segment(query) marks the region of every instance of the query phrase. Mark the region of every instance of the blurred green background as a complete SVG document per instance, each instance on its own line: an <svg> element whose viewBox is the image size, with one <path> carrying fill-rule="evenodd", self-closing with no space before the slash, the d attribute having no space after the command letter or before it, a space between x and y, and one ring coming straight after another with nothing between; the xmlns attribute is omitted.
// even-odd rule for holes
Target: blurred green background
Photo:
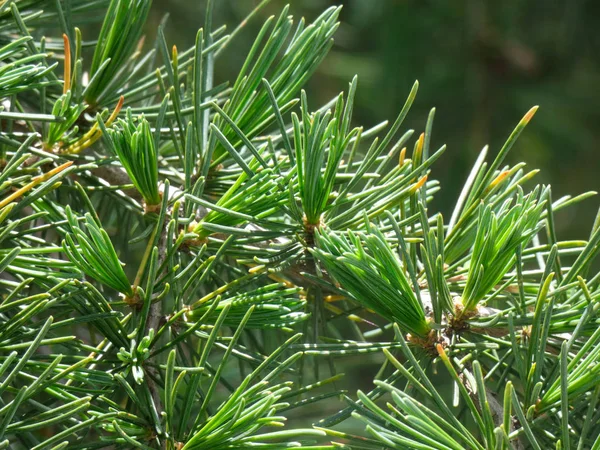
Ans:
<svg viewBox="0 0 600 450"><path fill-rule="evenodd" d="M600 2L581 0L512 0L504 2L480 0L456 0L449 2L418 0L349 0L334 2L323 0L291 1L290 12L297 20L304 15L309 22L324 9L335 4L343 4L342 23L336 35L334 48L306 88L314 108L346 88L353 75L359 74L359 87L355 109L355 122L368 126L396 116L416 78L420 83L420 90L406 125L421 133L431 106L437 108L432 143L434 149L446 143L449 149L433 168L433 177L441 180L442 188L433 206L448 215L471 166L482 147L490 143L490 154L495 154L520 118L534 104L541 108L509 156L509 163L526 162L529 169L541 168L536 182L552 184L554 198L600 188L598 172L600 168ZM173 0L155 0L147 32L151 38L164 15L170 14L165 32L169 43L185 49L193 45L196 32L204 23L205 1ZM288 1L273 0L248 25L217 61L216 82L234 79L261 24L270 14L278 14ZM587 237L599 204L595 197L557 216L558 233L561 238ZM230 31L258 4L258 0L217 0L214 25L226 24Z"/></svg>

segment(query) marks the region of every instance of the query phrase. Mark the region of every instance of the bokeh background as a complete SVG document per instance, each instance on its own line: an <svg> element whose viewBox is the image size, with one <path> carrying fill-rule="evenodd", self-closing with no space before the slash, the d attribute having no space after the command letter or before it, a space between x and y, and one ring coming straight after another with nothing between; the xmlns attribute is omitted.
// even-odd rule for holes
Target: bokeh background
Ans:
<svg viewBox="0 0 600 450"><path fill-rule="evenodd" d="M311 20L330 5L343 5L340 27L336 35L334 48L306 87L312 106L321 105L346 88L354 74L358 74L359 86L355 107L355 121L368 127L397 115L415 79L420 81L420 91L405 126L422 132L430 108L436 107L432 147L448 144L447 152L434 166L432 176L440 180L442 188L433 206L448 215L478 153L488 143L492 156L496 153L521 117L533 104L541 107L509 156L510 164L526 161L528 169L541 168L536 182L552 184L554 198L600 188L600 2L591 0L513 0L502 2L479 0L456 0L449 2L425 0L345 0L334 2L323 0L282 1L272 0L244 29L217 61L215 82L234 80L259 27L269 15L278 14L287 2L296 21L301 17ZM147 34L152 38L165 14L169 15L165 30L168 42L182 49L193 46L197 30L203 25L206 0L155 0ZM597 211L600 200L595 197L557 216L558 236L565 239L587 237ZM215 26L225 24L230 31L258 4L259 0L217 0L214 19Z"/></svg>

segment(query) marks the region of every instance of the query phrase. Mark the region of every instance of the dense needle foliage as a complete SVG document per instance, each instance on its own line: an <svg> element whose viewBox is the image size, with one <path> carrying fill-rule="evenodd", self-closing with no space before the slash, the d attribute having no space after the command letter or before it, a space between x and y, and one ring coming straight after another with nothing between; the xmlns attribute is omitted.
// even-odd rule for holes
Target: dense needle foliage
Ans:
<svg viewBox="0 0 600 450"><path fill-rule="evenodd" d="M292 7L265 21L235 79L228 83L215 74L215 59L235 45L240 28L231 31L211 23L216 1L210 1L194 47L183 51L168 46L161 26L152 45L141 36L151 0L0 0L0 449L239 449L243 448L378 449L600 449L600 278L593 263L600 249L600 218L586 239L565 242L555 234L554 215L594 193L554 199L550 187L531 184L537 172L504 160L538 107L526 113L499 151L482 150L448 219L427 206L440 187L432 176L445 147L434 151L430 145L435 109L419 134L402 128L419 88L416 82L396 119L367 129L352 121L357 79L327 105L311 106L302 87L332 47L340 9L332 6L311 23L291 16ZM368 392L356 389L359 369L343 363L346 357L367 354L380 364ZM99 36L83 36L76 25L103 16ZM260 2L241 27L266 3Z"/></svg>

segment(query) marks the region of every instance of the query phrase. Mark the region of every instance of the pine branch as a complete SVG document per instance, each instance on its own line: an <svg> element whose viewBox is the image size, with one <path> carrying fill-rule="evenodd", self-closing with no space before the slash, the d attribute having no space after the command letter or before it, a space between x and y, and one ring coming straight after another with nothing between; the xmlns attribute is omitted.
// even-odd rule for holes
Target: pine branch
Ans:
<svg viewBox="0 0 600 450"><path fill-rule="evenodd" d="M561 240L556 217L594 193L554 199L550 186L531 185L537 173L522 163L507 166L504 161L538 108L526 112L495 157L486 147L478 157L447 219L431 203L440 188L434 173L445 148L432 149L435 108L430 111L422 132L401 129L415 99L419 83L415 83L396 119L367 128L355 123L356 76L343 94L311 110L302 88L332 47L341 8L328 8L311 23L292 18L290 6L265 21L233 81L220 83L218 59L230 52L241 29L268 3L262 0L230 34L213 23L214 1L207 2L204 25L190 49L168 45L164 20L149 53L142 44L151 2L126 0L64 1L14 0L0 6L0 448L30 449L55 448L229 449L236 448L450 448L455 449L600 448L598 403L600 278L593 263L600 252L600 220L596 220L587 239ZM97 40L74 27L102 8L105 14ZM356 368L374 374L371 392L357 391ZM317 426L306 429L286 420L305 412ZM349 369L342 390L340 369ZM338 413L325 417L341 399Z"/></svg>

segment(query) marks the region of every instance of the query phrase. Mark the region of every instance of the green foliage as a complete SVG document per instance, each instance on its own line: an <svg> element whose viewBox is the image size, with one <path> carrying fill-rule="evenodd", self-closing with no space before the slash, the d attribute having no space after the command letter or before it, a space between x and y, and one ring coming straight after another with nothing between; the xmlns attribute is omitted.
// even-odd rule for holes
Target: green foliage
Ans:
<svg viewBox="0 0 600 450"><path fill-rule="evenodd" d="M144 381L143 363L150 357L149 345L154 337L154 330L150 329L149 335L143 337L143 338L139 344L134 340L131 341L131 347L128 352L125 348L121 348L117 356L123 363L131 367L132 377L137 384L142 384Z"/></svg>
<svg viewBox="0 0 600 450"><path fill-rule="evenodd" d="M235 182L218 201L214 206L192 197L188 199L211 210L192 230L201 240L216 232L237 232L233 229L249 221L261 223L263 219L277 213L287 196L282 188L285 179L270 168L265 169L255 173L249 168L241 173Z"/></svg>
<svg viewBox="0 0 600 450"><path fill-rule="evenodd" d="M274 283L262 286L258 288L233 295L231 294L218 300L216 306L210 303L211 299L206 297L196 302L195 307L186 315L192 319L214 322L223 309L228 308L229 311L224 323L230 327L238 324L250 305L254 305L254 312L246 324L246 328L265 328L288 327L309 317L305 312L305 301L299 299L300 287L285 288L284 283Z"/></svg>
<svg viewBox="0 0 600 450"><path fill-rule="evenodd" d="M69 132L77 135L78 129L76 123L80 116L86 108L85 105L79 104L72 105L72 91L69 90L66 94L64 94L56 101L52 110L52 114L57 117L63 117L66 119L61 122L51 122L45 142L46 149L52 149L54 145L61 141L69 141L69 134L64 134Z"/></svg>
<svg viewBox="0 0 600 450"><path fill-rule="evenodd" d="M337 19L340 11L339 7L329 8L307 27L302 19L292 33L293 20L286 7L276 20L273 16L266 21L252 46L232 88L233 94L225 104L224 111L249 138L253 138L276 120L281 125L280 115L288 110L297 102L294 98L300 88L311 76L332 46L332 37L338 26ZM235 146L234 131L221 120L215 124L223 130L225 135ZM265 78L270 81L268 89L258 89ZM277 55L283 50L283 56L276 62ZM217 150L216 157L221 156L222 151ZM286 47L286 40L291 36Z"/></svg>
<svg viewBox="0 0 600 450"><path fill-rule="evenodd" d="M500 208L497 215L491 211L491 207L480 207L480 212L478 220L477 233L473 247L466 284L462 298L463 307L468 311L473 309L502 279L514 264L517 249L526 247L529 241L541 227L539 223L541 214L544 208L544 202L539 202L537 192L533 192L524 197L520 192L515 206L510 207L510 198Z"/></svg>
<svg viewBox="0 0 600 450"><path fill-rule="evenodd" d="M95 221L89 213L85 215L83 227L79 226L78 221L68 205L66 211L71 233L66 235L63 244L64 251L72 262L78 266L84 273L106 285L127 296L133 297L133 291L108 235Z"/></svg>
<svg viewBox="0 0 600 450"><path fill-rule="evenodd" d="M328 272L356 301L399 324L402 329L420 337L425 337L432 330L426 320L423 306L406 276L401 262L379 230L374 229L372 234L358 236L351 232L347 236L324 232L316 235L317 248L312 252L324 265Z"/></svg>
<svg viewBox="0 0 600 450"><path fill-rule="evenodd" d="M49 67L43 62L48 55L41 53L31 54L26 44L32 41L31 36L24 36L0 48L0 58L3 62L0 72L1 76L0 81L0 97L4 98L32 88L41 87L54 84L54 80L47 80L46 76L53 71L57 64Z"/></svg>
<svg viewBox="0 0 600 450"><path fill-rule="evenodd" d="M215 85L215 60L232 47L240 31L212 27L214 1L207 2L205 20L192 49L169 51L162 24L152 51L143 54L139 44L150 1L58 1L44 14L39 0L0 1L0 102L0 268L0 449L194 449L283 448L424 449L599 448L600 276L593 265L600 250L600 220L595 221L588 240L560 240L555 225L555 215L594 194L553 199L550 186L529 186L537 171L526 171L524 162L506 166L504 160L537 109L528 111L491 162L486 148L481 152L447 220L430 206L439 186L432 176L445 147L430 149L435 109L415 140L413 130L400 131L418 92L415 83L395 121L366 128L354 124L353 109L358 83L354 77L346 93L311 111L302 87L331 48L340 8L329 8L312 23L294 22L289 8L265 22L234 82ZM106 5L100 37L84 42L74 24ZM358 390L359 374L373 378L372 391ZM261 1L239 27L243 27L268 1ZM56 58L63 61L62 81L56 73ZM94 46L91 62L83 49Z"/></svg>
<svg viewBox="0 0 600 450"><path fill-rule="evenodd" d="M111 0L104 19L91 64L90 73L90 81L84 92L85 99L88 104L94 106L101 105L108 94L117 91L129 81L130 77L135 73L134 68L136 60L134 52L143 33L143 27L152 4L151 0Z"/></svg>
<svg viewBox="0 0 600 450"><path fill-rule="evenodd" d="M107 131L109 141L112 149L119 159L133 183L144 199L148 207L154 207L162 203L158 185L158 157L154 139L148 122L143 116L137 125L134 120L129 110L126 120L120 119L116 122L114 128Z"/></svg>
<svg viewBox="0 0 600 450"><path fill-rule="evenodd" d="M306 225L310 227L319 226L321 218L333 189L341 160L351 141L359 132L358 127L349 132L352 112L352 105L356 88L356 77L351 84L345 108L343 94L338 97L333 115L329 110L323 114L319 111L309 116L306 94L303 91L301 110L303 130L297 115L292 112L292 119L294 127L294 137L296 165L298 174L298 187L302 201ZM322 167L325 162L325 170L322 174Z"/></svg>

